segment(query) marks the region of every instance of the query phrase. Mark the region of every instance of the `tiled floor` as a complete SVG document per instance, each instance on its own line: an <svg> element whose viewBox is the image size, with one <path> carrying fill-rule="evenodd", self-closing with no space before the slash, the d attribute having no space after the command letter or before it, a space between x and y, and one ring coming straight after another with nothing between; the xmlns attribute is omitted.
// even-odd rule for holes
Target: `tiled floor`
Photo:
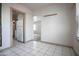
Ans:
<svg viewBox="0 0 79 59"><path fill-rule="evenodd" d="M75 55L72 49L73 48L71 48L60 46L53 45L49 44L36 41L31 41L27 43L24 44L16 41L15 40L14 45L12 48L6 49L1 52L0 51L0 55L7 56L74 56Z"/></svg>

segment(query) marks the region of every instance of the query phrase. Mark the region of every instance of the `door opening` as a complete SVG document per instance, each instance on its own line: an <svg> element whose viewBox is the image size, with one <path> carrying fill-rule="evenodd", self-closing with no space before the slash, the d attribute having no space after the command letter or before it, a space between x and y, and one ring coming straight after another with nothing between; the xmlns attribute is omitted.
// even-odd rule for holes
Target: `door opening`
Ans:
<svg viewBox="0 0 79 59"><path fill-rule="evenodd" d="M12 33L13 45L15 41L16 41L20 42L25 43L24 35L25 37L24 32L24 24L25 14L16 10L12 9Z"/></svg>
<svg viewBox="0 0 79 59"><path fill-rule="evenodd" d="M36 16L34 16L33 21L34 25L33 23L33 30L34 36L34 40L40 41L41 39L41 21L39 20L38 19Z"/></svg>

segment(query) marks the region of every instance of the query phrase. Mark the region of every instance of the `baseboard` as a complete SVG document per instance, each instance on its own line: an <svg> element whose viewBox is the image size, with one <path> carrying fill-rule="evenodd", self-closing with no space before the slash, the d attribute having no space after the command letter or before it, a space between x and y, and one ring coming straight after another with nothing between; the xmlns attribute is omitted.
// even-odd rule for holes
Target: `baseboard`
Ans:
<svg viewBox="0 0 79 59"><path fill-rule="evenodd" d="M32 39L24 42L27 43L31 41L35 41Z"/></svg>
<svg viewBox="0 0 79 59"><path fill-rule="evenodd" d="M12 47L6 47L8 48L1 49L0 52L10 48Z"/></svg>
<svg viewBox="0 0 79 59"><path fill-rule="evenodd" d="M8 47L0 50L0 52L10 48L13 46L9 47ZM29 40L25 42L24 43L27 43L31 41L35 41L33 40ZM17 40L18 42L22 43L24 42L18 41L20 40Z"/></svg>
<svg viewBox="0 0 79 59"><path fill-rule="evenodd" d="M79 56L73 47L72 49L76 56Z"/></svg>
<svg viewBox="0 0 79 59"><path fill-rule="evenodd" d="M75 54L75 56L79 56L73 47L71 46L64 45L53 43L43 41L39 41L41 42L50 44L54 45L61 46L72 48L72 49Z"/></svg>
<svg viewBox="0 0 79 59"><path fill-rule="evenodd" d="M54 45L61 46L72 48L72 46L69 46L60 44L48 42L43 41L39 41L41 42L50 44Z"/></svg>

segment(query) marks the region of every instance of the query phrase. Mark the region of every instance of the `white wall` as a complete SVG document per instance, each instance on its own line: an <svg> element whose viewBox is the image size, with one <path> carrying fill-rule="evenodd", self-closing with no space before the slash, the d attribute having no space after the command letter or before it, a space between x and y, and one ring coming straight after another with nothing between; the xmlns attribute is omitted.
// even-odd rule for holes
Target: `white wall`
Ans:
<svg viewBox="0 0 79 59"><path fill-rule="evenodd" d="M0 49L2 49L10 47L12 43L12 39L11 30L11 22L12 18L11 20L11 14L10 7L14 8L20 11L25 13L25 37L26 41L31 40L33 38L33 34L32 25L33 24L32 19L32 12L27 8L19 4L4 4L3 2L2 7L2 47L0 47Z"/></svg>
<svg viewBox="0 0 79 59"><path fill-rule="evenodd" d="M76 12L75 12L76 14L75 15L76 17L74 17L75 18L74 23L73 23L74 25L73 25L74 27L73 28L76 28L74 29L74 34L77 34L78 33L78 36L76 35L76 37L78 37L79 36L79 33L78 33L79 32L79 23L78 22L79 21L79 3L76 4L76 10L75 10ZM79 55L79 40L77 40L78 38L74 38L74 40L73 40L73 47L77 54ZM78 19L76 19L76 17L78 17ZM76 26L78 26L77 28ZM77 24L78 23L78 24Z"/></svg>
<svg viewBox="0 0 79 59"><path fill-rule="evenodd" d="M35 17L36 16L40 16L40 18L42 22L40 23L42 23L41 26L41 40L44 41L54 43L65 45L70 46L72 46L72 21L71 23L72 19L72 9L70 5L68 4L54 4L56 5L48 6L47 7L34 12ZM43 15L49 14L53 14L51 13L56 13L59 14L54 16L48 17L43 17Z"/></svg>

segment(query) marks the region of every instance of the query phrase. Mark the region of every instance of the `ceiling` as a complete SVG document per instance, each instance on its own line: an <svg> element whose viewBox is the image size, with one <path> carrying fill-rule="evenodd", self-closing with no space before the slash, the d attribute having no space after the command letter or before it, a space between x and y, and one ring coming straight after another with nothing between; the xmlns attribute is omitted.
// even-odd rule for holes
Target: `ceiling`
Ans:
<svg viewBox="0 0 79 59"><path fill-rule="evenodd" d="M36 10L44 7L52 4L53 3L24 3L21 5L24 5L30 9L31 11L35 11Z"/></svg>
<svg viewBox="0 0 79 59"><path fill-rule="evenodd" d="M73 6L73 3L22 3L22 5L26 6L28 8L32 11L34 11L45 7L48 6L53 5L51 6L56 5L64 5L69 6Z"/></svg>

